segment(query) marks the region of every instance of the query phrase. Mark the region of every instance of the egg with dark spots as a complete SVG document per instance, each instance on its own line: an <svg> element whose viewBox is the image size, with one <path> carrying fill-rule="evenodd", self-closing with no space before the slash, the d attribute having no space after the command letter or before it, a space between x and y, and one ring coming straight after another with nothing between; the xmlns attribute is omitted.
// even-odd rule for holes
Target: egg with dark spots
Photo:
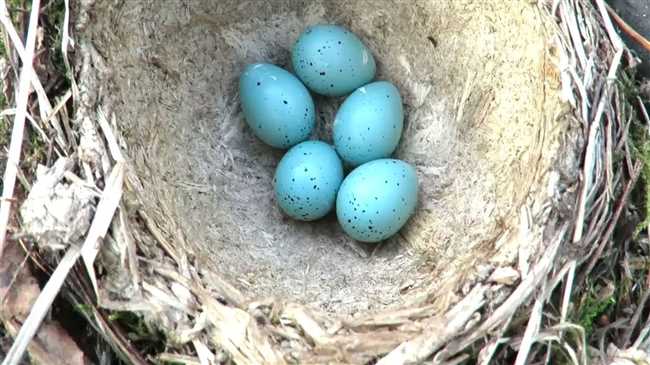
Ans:
<svg viewBox="0 0 650 365"><path fill-rule="evenodd" d="M415 169L409 164L403 161L395 159L379 159L364 164L356 168L346 177L342 183L337 196L336 205L337 218L344 231L353 239L364 242L378 242L386 239L396 234L404 225L414 212L417 204L418 181Z"/></svg>
<svg viewBox="0 0 650 365"><path fill-rule="evenodd" d="M239 83L240 98L245 120L252 131L257 137L270 146L284 149L289 148L309 138L315 126L315 108L313 100L307 88L293 75L280 67L270 64L254 64L246 67L240 78Z"/></svg>
<svg viewBox="0 0 650 365"><path fill-rule="evenodd" d="M283 157L277 167L274 180L275 199L284 213L297 220L308 221L319 219L329 213L334 207L338 190L343 179L343 168L342 163L333 147L325 142L317 141L305 141L291 148Z"/></svg>
<svg viewBox="0 0 650 365"><path fill-rule="evenodd" d="M333 139L337 151L346 164L353 166L357 166L376 159L389 157L398 146L402 133L404 116L402 102L398 89L392 83L385 81L377 81L364 86L356 90L347 97L337 112L333 125Z"/></svg>
<svg viewBox="0 0 650 365"><path fill-rule="evenodd" d="M363 42L353 33L344 27L333 25L316 25L307 28L299 37L292 50L292 64L294 71L307 87L315 93L328 96L341 96L349 93L372 80L375 74L376 66L373 55Z"/></svg>

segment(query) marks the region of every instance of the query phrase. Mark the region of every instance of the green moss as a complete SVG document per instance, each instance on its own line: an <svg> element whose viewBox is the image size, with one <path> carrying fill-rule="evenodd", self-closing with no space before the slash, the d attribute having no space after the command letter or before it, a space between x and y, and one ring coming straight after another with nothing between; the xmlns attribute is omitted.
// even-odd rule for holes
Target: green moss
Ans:
<svg viewBox="0 0 650 365"><path fill-rule="evenodd" d="M87 316L91 316L93 312L92 308L90 305L82 304L76 304L77 305L74 305L75 310L76 310L82 315Z"/></svg>
<svg viewBox="0 0 650 365"><path fill-rule="evenodd" d="M154 355L164 351L166 344L166 339L162 332L148 325L142 317L132 312L114 312L109 315L108 319L120 325L123 329L130 341L134 343L141 354L148 355Z"/></svg>
<svg viewBox="0 0 650 365"><path fill-rule="evenodd" d="M641 231L650 225L650 186L650 135L645 121L641 120L642 115L637 102L641 96L639 92L639 85L633 73L622 72L618 76L618 83L622 101L618 111L618 118L622 121L632 120L628 131L630 137L627 142L633 156L633 158L640 159L643 163L639 182L632 197L632 201L639 203L644 207L644 216L642 221L635 230L635 237ZM615 162L625 157L622 152L614 156Z"/></svg>
<svg viewBox="0 0 650 365"><path fill-rule="evenodd" d="M616 293L603 298L599 298L594 287L589 283L587 283L587 287L589 288L583 297L577 311L577 323L584 329L587 339L593 331L595 321L601 316L609 313L616 303Z"/></svg>

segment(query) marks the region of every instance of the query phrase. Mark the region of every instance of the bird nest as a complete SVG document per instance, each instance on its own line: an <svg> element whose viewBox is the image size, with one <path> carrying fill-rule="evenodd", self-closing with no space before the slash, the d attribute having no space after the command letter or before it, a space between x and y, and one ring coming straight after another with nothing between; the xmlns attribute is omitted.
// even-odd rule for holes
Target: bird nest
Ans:
<svg viewBox="0 0 650 365"><path fill-rule="evenodd" d="M122 326L109 320L110 313L136 313L151 331L164 333L165 349L149 355L160 361L209 364L351 363L356 364L459 363L469 358L485 363L504 354L498 350L512 347L518 364L551 354L553 340L578 361L587 361L584 339L569 322L572 286L583 281L607 245L640 169L628 146L627 102L616 81L633 59L615 33L603 1L569 0L531 2L477 1L418 1L407 6L394 1L219 1L167 2L125 0L117 3L85 1L73 2L71 35L63 31L63 51L72 85L68 96L73 103L71 118L45 113L58 161L41 171L20 209L22 226L40 248L66 252L52 278L68 275L68 298L89 308L83 313L118 354L131 363L144 363L144 352L126 338ZM310 224L284 218L272 198L272 173L283 153L263 145L245 126L237 94L237 78L247 63L266 62L288 67L292 43L306 26L319 23L342 24L358 34L375 54L379 78L398 84L405 104L405 129L396 156L415 165L421 184L417 212L397 236L377 245L363 245L345 236L332 216ZM317 138L331 141L331 121L341 101L317 97ZM68 272L78 256L85 265ZM554 316L543 314L552 301Z"/></svg>

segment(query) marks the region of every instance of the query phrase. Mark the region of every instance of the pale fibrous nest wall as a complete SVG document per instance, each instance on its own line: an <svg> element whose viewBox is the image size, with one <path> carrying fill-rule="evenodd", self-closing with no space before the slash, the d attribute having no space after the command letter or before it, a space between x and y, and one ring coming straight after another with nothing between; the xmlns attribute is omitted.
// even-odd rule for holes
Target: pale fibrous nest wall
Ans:
<svg viewBox="0 0 650 365"><path fill-rule="evenodd" d="M574 277L583 280L604 247L639 171L624 143L629 122L616 117L623 97L614 81L629 55L612 28L603 1L570 0L504 3L498 0L417 2L410 6L390 1L344 2L156 2L125 1L118 4L84 1L74 4L72 38L71 95L75 106L69 133L61 138L65 157L41 173L20 211L27 231L38 239L56 234L57 250L67 250L61 265L81 256L89 275L70 274L73 300L90 305L86 315L119 354L136 364L144 362L137 349L106 319L105 310L139 313L151 327L166 333L167 351L157 354L158 360L253 364L310 363L456 363L467 358L471 347L483 363L492 359L498 346L507 344L518 350L517 363L523 363L553 341L563 341L579 364L587 360L583 339L566 320ZM396 155L416 166L421 183L418 211L398 236L378 246L359 245L342 234L333 217L308 225L284 219L272 200L271 176L282 153L263 146L245 127L237 99L237 76L247 63L264 61L288 67L290 45L306 25L325 22L345 25L361 36L376 55L379 78L393 81L401 90L406 110L405 131ZM328 126L341 100L318 98L318 138L329 139ZM564 283L559 318L543 318L550 294ZM531 317L515 334L503 338L516 313L524 311ZM53 199L77 199L55 218L46 213ZM85 238L67 227L90 227ZM611 349L614 356L627 357L625 350ZM621 153L628 159L614 162L611 155Z"/></svg>
<svg viewBox="0 0 650 365"><path fill-rule="evenodd" d="M276 1L268 4L198 1L186 6L180 3L125 3L120 7L98 4L92 10L100 19L83 32L103 59L111 75L97 75L107 92L99 96L115 117L150 209L167 206L170 220L181 228L202 268L221 275L239 289L260 296L288 297L329 312L349 314L418 302L422 286L440 286L440 302L453 290L443 287L460 275L476 275L477 264L506 265L518 254L518 234L523 205L534 215L529 228L534 238L526 244L529 256L540 250L540 234L548 215L541 207L548 198L551 174L562 175L569 181L576 178L554 166L560 157L570 172L576 158L571 141L562 146L563 131L570 130L569 139L575 138L558 97L559 77L552 65L556 60L538 8L522 4L513 8L498 1L490 3L422 2L408 8L392 2L316 2ZM392 80L402 92L406 116L404 134L396 156L416 165L420 183L420 203L416 214L398 236L379 246L362 246L345 236L332 215L311 225L285 219L273 200L271 179L282 152L263 145L245 127L237 96L237 78L246 63L272 62L288 68L291 44L308 25L329 22L348 26L368 43L378 61L378 79ZM330 125L340 101L318 97L318 136L330 141ZM137 14L138 21L124 21L123 11ZM507 14L501 19L486 17L484 13ZM434 270L432 283L420 280Z"/></svg>

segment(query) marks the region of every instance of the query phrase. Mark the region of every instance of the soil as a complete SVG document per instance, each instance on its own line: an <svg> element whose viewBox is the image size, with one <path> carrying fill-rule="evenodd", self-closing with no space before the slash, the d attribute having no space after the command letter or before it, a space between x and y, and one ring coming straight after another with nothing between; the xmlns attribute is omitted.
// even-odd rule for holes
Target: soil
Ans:
<svg viewBox="0 0 650 365"><path fill-rule="evenodd" d="M145 188L141 198L147 209L167 217L158 222L170 232L182 231L191 243L200 268L224 276L251 297L270 296L295 300L342 314L403 304L418 285L439 285L449 279L451 292L463 283L453 278L469 276L481 263L511 264L526 245L524 260L541 248L541 235L534 226L543 226L547 210L542 203L554 194L558 173L553 166L562 155L568 171L576 171L574 156L561 149L567 124L560 117L559 83L541 10L529 3L497 0L456 1L416 1L405 6L399 1L153 1L122 0L96 3L93 16L80 38L93 43L111 70L101 76L106 89L100 90L104 111L114 114L125 140L131 162ZM406 115L404 135L396 156L416 165L421 186L417 213L397 236L378 246L361 246L345 236L332 215L312 224L293 221L283 216L272 199L272 174L283 152L264 146L245 126L237 94L237 78L247 63L269 62L288 68L291 45L306 26L322 22L344 25L359 35L374 53L379 65L377 78L394 82L402 92ZM319 113L317 138L329 140L329 125L341 100L316 97ZM531 218L522 237L520 213Z"/></svg>

